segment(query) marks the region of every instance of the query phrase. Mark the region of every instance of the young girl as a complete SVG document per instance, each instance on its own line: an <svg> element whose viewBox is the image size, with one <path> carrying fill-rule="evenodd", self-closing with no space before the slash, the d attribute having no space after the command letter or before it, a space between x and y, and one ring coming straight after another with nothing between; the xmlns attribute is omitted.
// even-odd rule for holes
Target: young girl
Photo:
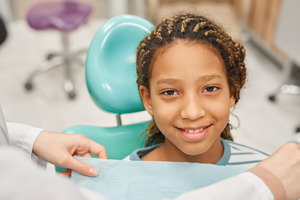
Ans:
<svg viewBox="0 0 300 200"><path fill-rule="evenodd" d="M126 158L130 160L191 162L208 163L222 165L233 165L243 167L250 167L268 156L252 148L232 142L229 123L230 109L238 102L240 91L245 82L246 70L244 60L246 51L242 45L234 41L218 26L210 20L204 17L191 14L185 14L166 19L156 26L154 30L141 41L137 49L137 71L139 92L146 110L154 118L146 131L149 132L144 149L138 149Z"/></svg>

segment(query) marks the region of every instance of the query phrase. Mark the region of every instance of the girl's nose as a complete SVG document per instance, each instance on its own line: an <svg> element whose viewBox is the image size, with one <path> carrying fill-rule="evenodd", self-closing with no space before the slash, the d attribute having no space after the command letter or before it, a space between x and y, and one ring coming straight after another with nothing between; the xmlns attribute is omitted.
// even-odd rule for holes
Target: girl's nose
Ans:
<svg viewBox="0 0 300 200"><path fill-rule="evenodd" d="M205 111L204 106L200 99L200 98L195 95L191 95L187 97L186 97L182 103L181 110L181 116L183 119L196 120L199 118L203 117L205 115Z"/></svg>

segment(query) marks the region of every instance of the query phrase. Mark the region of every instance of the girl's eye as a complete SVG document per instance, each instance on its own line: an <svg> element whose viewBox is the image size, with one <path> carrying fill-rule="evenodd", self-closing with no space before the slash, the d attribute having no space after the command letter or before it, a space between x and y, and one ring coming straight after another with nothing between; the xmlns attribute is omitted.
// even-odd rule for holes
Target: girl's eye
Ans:
<svg viewBox="0 0 300 200"><path fill-rule="evenodd" d="M162 94L170 96L173 95L177 95L178 93L176 91L172 90L167 90L169 91L164 91Z"/></svg>
<svg viewBox="0 0 300 200"><path fill-rule="evenodd" d="M214 86L209 86L205 88L204 91L205 92L212 92L217 90L218 88Z"/></svg>

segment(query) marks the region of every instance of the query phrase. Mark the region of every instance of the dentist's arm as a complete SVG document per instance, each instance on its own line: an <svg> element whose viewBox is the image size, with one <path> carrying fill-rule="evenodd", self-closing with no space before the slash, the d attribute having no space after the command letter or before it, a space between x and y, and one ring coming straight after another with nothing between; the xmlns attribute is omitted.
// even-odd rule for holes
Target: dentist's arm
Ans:
<svg viewBox="0 0 300 200"><path fill-rule="evenodd" d="M106 198L98 194L83 188L79 188L74 185L70 179L60 176L56 176L47 172L27 158L25 153L18 148L11 146L0 146L0 157L1 161L0 168L0 199L18 200L20 199L25 200L62 200L106 200Z"/></svg>
<svg viewBox="0 0 300 200"><path fill-rule="evenodd" d="M107 159L106 149L101 145L89 139L85 136L80 134L70 134L62 133L47 131L42 131L39 135L34 143L33 148L33 153L39 157L55 165L66 168L74 170L84 175L91 176L95 176L99 173L96 168L88 164L78 160L72 156L88 157L92 157L92 153L103 159ZM71 170L67 170L66 175L71 175Z"/></svg>
<svg viewBox="0 0 300 200"><path fill-rule="evenodd" d="M248 171L241 174L206 187L186 193L175 199L178 200L182 200L187 199L191 200L202 199L226 199L237 200L241 199L254 200L267 200L271 199L280 200L293 200L300 199L300 146L293 143L289 143L284 145L273 154L266 159L262 161Z"/></svg>
<svg viewBox="0 0 300 200"><path fill-rule="evenodd" d="M107 159L106 150L103 146L93 141L82 135L78 134L68 134L48 131L38 128L22 124L16 123L7 123L8 132L12 145L17 147L21 149L29 156L35 158L39 164L46 165L46 164L43 160L51 163L58 166L74 170L82 174L90 176L95 176L97 172L96 168L88 164L79 161L72 157L75 155L80 156L86 156L90 157L92 153L96 155L100 158ZM66 175L70 175L72 170L67 170ZM40 159L36 159L36 155Z"/></svg>
<svg viewBox="0 0 300 200"><path fill-rule="evenodd" d="M256 175L250 172L245 172L235 176L205 187L182 194L174 200L203 200L201 199L210 200L224 199L235 200L272 200L276 199L268 187L263 180ZM281 199L284 200L286 199Z"/></svg>
<svg viewBox="0 0 300 200"><path fill-rule="evenodd" d="M34 156L32 153L32 151L33 145L37 137L42 131L43 129L23 124L11 122L8 122L6 123L7 127L9 136L11 143L11 145L17 147L25 152L28 157L30 157Z"/></svg>
<svg viewBox="0 0 300 200"><path fill-rule="evenodd" d="M283 187L286 192L286 196L288 200L296 199L300 199L300 145L293 143L289 143L284 145L271 156L257 164L257 166L268 170L272 174L276 176L281 182ZM274 190L278 190L275 187Z"/></svg>

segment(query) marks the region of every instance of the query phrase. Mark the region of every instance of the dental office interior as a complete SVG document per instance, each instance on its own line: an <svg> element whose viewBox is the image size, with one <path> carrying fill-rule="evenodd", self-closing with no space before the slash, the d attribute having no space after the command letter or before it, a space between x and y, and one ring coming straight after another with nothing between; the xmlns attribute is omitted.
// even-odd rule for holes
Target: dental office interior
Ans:
<svg viewBox="0 0 300 200"><path fill-rule="evenodd" d="M28 16L36 4L44 4L50 0L0 0L0 16L4 23L7 36L0 47L0 102L7 121L23 123L49 130L61 132L72 126L81 125L88 125L104 127L116 127L120 118L124 125L150 120L151 118L146 111L120 115L119 117L96 106L88 91L85 76L85 62L90 44L96 32L106 21L118 15L127 14L135 15L145 19L154 24L164 18L177 13L189 11L202 13L219 23L236 40L242 43L246 50L246 66L248 71L246 83L241 93L241 99L231 112L230 121L233 126L232 132L235 142L245 144L265 152L271 154L283 144L291 141L300 143L300 40L298 36L300 35L299 12L300 2L296 0L86 0L81 2L91 5L92 9L85 21L72 30L64 31L62 27L54 27L38 29L29 25ZM74 58L79 62L71 62L71 67L68 72L72 75L73 83L66 83L65 69L63 65L33 76L33 72L41 67L41 63L45 62L63 51L80 52ZM69 37L67 42L63 39L62 35Z"/></svg>

